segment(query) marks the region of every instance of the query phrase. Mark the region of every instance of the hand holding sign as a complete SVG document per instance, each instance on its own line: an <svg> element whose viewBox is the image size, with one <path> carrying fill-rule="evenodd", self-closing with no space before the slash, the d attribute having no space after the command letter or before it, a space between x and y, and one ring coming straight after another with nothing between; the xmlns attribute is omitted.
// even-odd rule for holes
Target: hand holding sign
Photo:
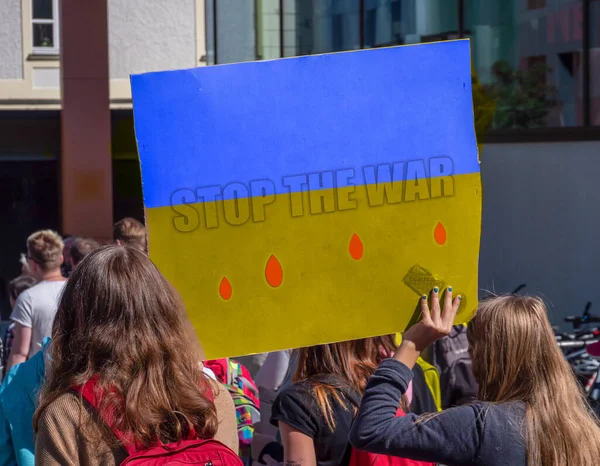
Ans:
<svg viewBox="0 0 600 466"><path fill-rule="evenodd" d="M445 290L442 304L440 304L439 289L440 288L436 287L432 290L430 299L431 306L428 305L427 295L423 295L420 300L421 320L407 330L403 335L402 343L394 357L401 362L412 368L416 362L421 352L436 341L442 338L450 333L461 302L461 295L458 296L453 299L451 286Z"/></svg>

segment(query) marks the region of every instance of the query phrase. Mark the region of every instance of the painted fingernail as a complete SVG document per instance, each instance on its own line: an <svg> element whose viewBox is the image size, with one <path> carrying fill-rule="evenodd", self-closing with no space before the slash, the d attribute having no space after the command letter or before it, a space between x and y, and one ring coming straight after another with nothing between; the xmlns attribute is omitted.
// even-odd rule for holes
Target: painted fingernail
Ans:
<svg viewBox="0 0 600 466"><path fill-rule="evenodd" d="M458 298L460 300L462 300L462 296L459 295Z"/></svg>
<svg viewBox="0 0 600 466"><path fill-rule="evenodd" d="M427 298L426 294L425 296L424 294L422 297L423 300L426 300Z"/></svg>
<svg viewBox="0 0 600 466"><path fill-rule="evenodd" d="M450 292L452 292L452 288L450 285L448 288L449 293Z"/></svg>
<svg viewBox="0 0 600 466"><path fill-rule="evenodd" d="M433 291L436 293L438 293L439 289L437 286L433 288Z"/></svg>

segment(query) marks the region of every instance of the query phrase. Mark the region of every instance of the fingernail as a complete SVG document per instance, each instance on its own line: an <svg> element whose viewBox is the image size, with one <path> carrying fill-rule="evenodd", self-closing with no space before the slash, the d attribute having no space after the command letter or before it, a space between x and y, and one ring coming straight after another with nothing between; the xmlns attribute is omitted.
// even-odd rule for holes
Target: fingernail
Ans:
<svg viewBox="0 0 600 466"><path fill-rule="evenodd" d="M460 300L462 300L462 296L459 295L458 298Z"/></svg>
<svg viewBox="0 0 600 466"><path fill-rule="evenodd" d="M438 293L439 289L437 286L433 288L433 291L436 293Z"/></svg>
<svg viewBox="0 0 600 466"><path fill-rule="evenodd" d="M450 292L452 292L452 288L450 285L448 288L449 293Z"/></svg>
<svg viewBox="0 0 600 466"><path fill-rule="evenodd" d="M425 296L424 294L422 297L423 300L426 300L427 298L426 294Z"/></svg>

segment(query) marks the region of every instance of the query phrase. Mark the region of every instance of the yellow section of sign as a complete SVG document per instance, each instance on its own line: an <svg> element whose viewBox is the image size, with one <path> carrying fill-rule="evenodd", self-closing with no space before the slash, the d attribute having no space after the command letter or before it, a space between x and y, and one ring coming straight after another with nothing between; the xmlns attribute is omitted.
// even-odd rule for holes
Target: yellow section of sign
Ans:
<svg viewBox="0 0 600 466"><path fill-rule="evenodd" d="M383 195L383 186L365 185L328 190L278 195L266 202L244 199L192 204L148 209L150 256L161 271L181 293L191 320L209 359L285 349L391 333L403 330L414 315L419 296L417 291L431 283L445 283L465 297L457 322L468 321L477 303L477 272L481 217L481 186L479 173L453 176L450 186L441 186L435 178L386 186L397 190Z"/></svg>

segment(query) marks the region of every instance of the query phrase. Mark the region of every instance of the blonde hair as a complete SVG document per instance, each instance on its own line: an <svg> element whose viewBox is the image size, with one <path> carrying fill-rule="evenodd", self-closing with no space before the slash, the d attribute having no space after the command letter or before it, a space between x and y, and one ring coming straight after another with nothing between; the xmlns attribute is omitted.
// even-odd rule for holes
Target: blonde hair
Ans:
<svg viewBox="0 0 600 466"><path fill-rule="evenodd" d="M114 226L113 233L114 240L119 242L123 245L133 247L143 252L147 252L147 242L146 229L142 223L135 219L130 217L126 217L117 222Z"/></svg>
<svg viewBox="0 0 600 466"><path fill-rule="evenodd" d="M60 236L55 232L51 230L41 230L30 235L27 240L27 246L28 254L32 260L36 262L44 272L56 269L60 267L62 262L62 256L64 245Z"/></svg>
<svg viewBox="0 0 600 466"><path fill-rule="evenodd" d="M596 416L591 412L584 393L577 381L567 361L558 347L547 314L547 309L540 298L510 295L488 298L480 303L477 313L469 325L468 332L474 373L479 385L478 400L498 403L521 401L526 404L525 428L528 462L530 466L550 466L563 465L594 466L600 463L600 428Z"/></svg>

